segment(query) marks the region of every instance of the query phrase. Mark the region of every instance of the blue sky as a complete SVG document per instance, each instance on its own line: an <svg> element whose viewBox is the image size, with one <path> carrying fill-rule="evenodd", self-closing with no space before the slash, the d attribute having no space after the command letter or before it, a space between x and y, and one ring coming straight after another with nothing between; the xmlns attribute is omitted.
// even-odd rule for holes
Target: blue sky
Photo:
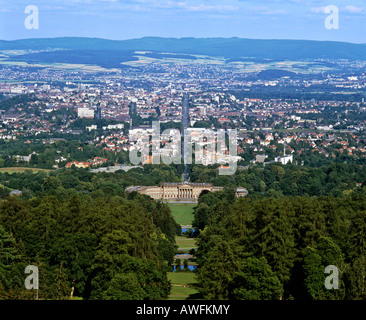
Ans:
<svg viewBox="0 0 366 320"><path fill-rule="evenodd" d="M298 39L342 41L360 43L366 43L366 0L331 0L327 1L319 0L0 0L0 39L8 40L28 38L72 36L95 37L111 39L129 39L147 36L176 37L233 37L271 39ZM324 26L324 21L328 15L324 12L324 7L335 4L339 9L339 30L327 30ZM27 15L23 12L28 5L36 5L39 10L39 30L27 30L24 26L24 21Z"/></svg>

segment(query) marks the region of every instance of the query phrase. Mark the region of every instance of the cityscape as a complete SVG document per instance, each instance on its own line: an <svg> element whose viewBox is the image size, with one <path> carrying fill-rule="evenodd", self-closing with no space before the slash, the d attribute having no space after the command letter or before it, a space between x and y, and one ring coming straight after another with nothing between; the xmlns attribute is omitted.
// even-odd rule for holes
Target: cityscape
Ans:
<svg viewBox="0 0 366 320"><path fill-rule="evenodd" d="M351 74L327 75L314 75L314 79L295 83L286 77L273 81L264 81L228 83L226 78L235 73L235 66L222 71L220 78L211 79L211 72L206 73L206 65L195 76L196 66L185 66L190 75L190 84L176 78L177 68L176 64L167 63L164 81L152 71L147 70L136 80L135 75L97 74L66 72L48 71L47 75L34 77L32 68L25 68L20 75L17 67L5 67L1 73L2 77L24 77L24 83L3 81L0 85L0 91L5 99L13 99L14 103L0 110L2 118L1 140L18 140L28 144L37 143L47 144L77 136L81 148L86 143L98 147L106 155L129 151L133 148L142 149L136 142L136 137L152 129L152 121L158 121L162 127L170 126L172 130L181 128L183 107L182 102L183 93L189 93L190 103L186 121L191 139L202 139L206 129L237 130L237 161L247 166L256 162L272 161L283 154L284 149L293 158L279 159L282 164L295 161L299 165L306 163L307 156L314 152L324 159L351 156L359 160L365 157L364 141L365 111L366 105L361 95L355 97L351 90L364 91L366 78L356 67ZM260 95L265 95L267 87L287 88L289 86L320 89L326 92L338 89L351 92L337 94L330 100L300 99L295 95L287 99L273 98L250 98L258 88L265 87ZM49 169L65 167L72 161L84 166L99 166L111 161L114 157L92 160L87 165L85 159L71 158L66 153L55 156ZM18 163L29 163L32 156L28 154L12 155ZM217 162L207 153L203 162L212 164ZM119 157L116 164L127 165L125 158ZM151 158L142 159L142 163L152 163ZM17 103L16 97L28 97ZM38 78L40 83L32 83ZM131 85L131 81L136 81L136 85ZM103 119L105 123L94 121Z"/></svg>
<svg viewBox="0 0 366 320"><path fill-rule="evenodd" d="M248 307L250 302L276 301L287 308L287 301L365 301L366 295L366 50L364 37L350 32L366 11L357 1L352 5L336 4L321 8L312 0L307 5L294 1L266 1L262 7L247 7L254 1L205 2L132 0L125 4L120 1L57 1L47 7L42 0L32 6L12 5L0 14L10 27L22 8L22 27L9 28L0 45L0 300L85 301L96 302L117 300L137 318L143 315L169 317L192 314L232 316L236 307ZM71 19L63 35L54 23L52 10ZM254 25L248 35L236 27L244 10L252 13L246 18ZM85 19L96 19L101 28L85 27ZM314 25L304 33L308 22L321 22L318 34ZM297 16L299 24L290 29L284 17L291 21ZM129 19L142 24L122 30ZM181 29L182 17L193 24ZM157 20L159 12L165 17L165 24ZM139 32L150 25L152 33ZM116 27L121 28L121 38L116 37ZM309 4L304 17L298 14ZM112 28L107 17L117 24Z"/></svg>

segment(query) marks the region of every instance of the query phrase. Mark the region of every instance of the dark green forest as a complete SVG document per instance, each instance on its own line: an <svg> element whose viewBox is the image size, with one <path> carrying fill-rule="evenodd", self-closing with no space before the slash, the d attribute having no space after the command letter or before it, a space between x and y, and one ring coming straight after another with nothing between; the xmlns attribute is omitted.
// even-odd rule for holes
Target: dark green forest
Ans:
<svg viewBox="0 0 366 320"><path fill-rule="evenodd" d="M144 37L139 39L119 40L111 40L96 38L66 37L59 38L35 39L29 39L9 41L0 41L0 49L7 50L44 50L44 48L57 49L82 50L95 51L102 50L111 51L113 56L115 51L141 51L168 52L180 54L195 54L213 56L217 56L236 59L244 57L250 57L272 59L278 60L279 59L319 59L320 56L326 59L343 59L358 60L365 56L366 49L362 44L348 43L344 42L297 40L265 40L238 38L237 37L227 38L195 38L191 37L181 38Z"/></svg>
<svg viewBox="0 0 366 320"><path fill-rule="evenodd" d="M100 192L67 196L55 192L51 189L42 196L25 200L17 197L5 198L0 207L0 299L35 299L34 293L24 288L24 268L28 265L38 265L40 277L39 299L66 299L75 296L85 299L112 300L155 300L166 299L170 291L170 285L166 273L170 268L175 251L174 243L175 233L181 229L175 223L167 206L163 204L154 202L146 197L136 194L126 197ZM52 180L44 182L52 185Z"/></svg>
<svg viewBox="0 0 366 320"><path fill-rule="evenodd" d="M275 164L264 167L257 166L239 170L232 176L219 176L216 167L190 166L191 182L209 182L226 188L222 192L201 194L194 215L198 247L194 253L198 264L196 273L204 299L233 299L256 300L274 299L317 300L365 299L366 201L365 193L366 169L361 165L340 163L317 168ZM40 275L39 299L69 299L73 296L84 299L157 300L167 298L171 289L166 273L171 271L176 251L175 236L180 234L181 227L175 222L167 205L136 193L125 193L125 187L132 185L154 185L164 182L180 182L184 166L162 166L151 166L113 173L93 173L85 169L61 169L48 172L0 173L0 299L35 299L35 292L24 288L24 270L27 265L38 265ZM326 290L324 286L325 277L324 268L332 264L339 268L339 290ZM234 191L237 186L246 187L250 194L245 198L236 199ZM11 190L22 190L21 196L8 196Z"/></svg>
<svg viewBox="0 0 366 320"><path fill-rule="evenodd" d="M198 277L203 295L207 299L260 300L364 300L366 296L366 201L364 192L356 193L343 198L335 198L330 196L318 197L299 197L264 198L253 197L236 199L232 192L208 194L202 196L195 211L195 224L199 229L197 256L198 267ZM329 265L335 265L339 271L339 289L326 290L324 283L326 276L325 267Z"/></svg>

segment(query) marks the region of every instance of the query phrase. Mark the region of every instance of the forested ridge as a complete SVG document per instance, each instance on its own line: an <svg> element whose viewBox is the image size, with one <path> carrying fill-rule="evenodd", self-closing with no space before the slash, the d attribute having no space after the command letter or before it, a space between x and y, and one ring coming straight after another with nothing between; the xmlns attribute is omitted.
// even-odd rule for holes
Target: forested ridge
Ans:
<svg viewBox="0 0 366 320"><path fill-rule="evenodd" d="M214 299L263 300L282 299L309 300L357 300L366 298L365 276L366 272L366 201L364 191L341 198L336 198L331 196L315 197L302 196L273 198L263 198L253 197L237 199L232 194L228 193L207 194L201 197L195 212L195 225L200 229L196 254L198 265L198 277L205 299ZM324 285L326 276L325 269L328 265L335 265L339 271L339 289L327 290Z"/></svg>
<svg viewBox="0 0 366 320"><path fill-rule="evenodd" d="M0 299L25 299L34 298L34 293L24 288L24 267L32 264L39 267L40 279L39 299L67 299L73 295L87 299L109 300L110 299L132 300L152 299L157 300L167 298L170 291L170 285L166 273L174 255L174 239L177 227L166 205L154 202L146 197L135 194L128 199L120 196L96 195L74 195L65 198L47 194L43 197L35 197L29 200L24 200L13 197L5 199L0 207Z"/></svg>
<svg viewBox="0 0 366 320"><path fill-rule="evenodd" d="M198 248L193 252L198 266L196 274L204 299L233 299L256 300L272 299L319 300L350 300L365 299L366 251L366 201L365 192L366 168L360 165L339 163L317 168L275 164L264 167L254 167L238 171L232 176L219 176L215 167L190 167L191 182L208 182L226 187L222 192L201 194L194 215ZM38 265L40 277L39 299L68 299L72 296L83 299L158 300L168 298L171 286L167 278L167 272L171 272L176 251L175 235L180 234L181 228L174 220L167 205L136 193L125 193L125 188L130 185L153 185L163 182L179 182L182 174L182 166L151 166L113 173L93 173L85 169L63 169L47 172L0 173L0 299L35 299L35 291L24 289L24 268L29 265ZM326 275L323 270L329 265L338 266L340 279L338 290L326 290L324 284ZM236 186L246 187L250 194L245 198L235 198ZM12 189L22 190L21 196L8 196Z"/></svg>

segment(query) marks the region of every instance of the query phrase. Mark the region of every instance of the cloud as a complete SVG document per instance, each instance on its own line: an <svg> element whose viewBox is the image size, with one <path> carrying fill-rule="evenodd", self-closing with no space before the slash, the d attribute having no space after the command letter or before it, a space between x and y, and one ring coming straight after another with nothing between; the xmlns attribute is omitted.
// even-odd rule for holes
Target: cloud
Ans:
<svg viewBox="0 0 366 320"><path fill-rule="evenodd" d="M325 6L323 7L312 7L310 11L313 13L321 13L323 14L328 12L326 11L327 7Z"/></svg>
<svg viewBox="0 0 366 320"><path fill-rule="evenodd" d="M288 14L288 11L287 11L283 9L275 9L269 8L265 6L257 6L259 7L254 7L248 8L252 11L258 14L265 15L281 15Z"/></svg>
<svg viewBox="0 0 366 320"><path fill-rule="evenodd" d="M236 6L226 5L207 5L201 4L197 6L188 6L185 8L189 11L202 12L220 11L218 12L229 11L236 11L240 8Z"/></svg>
<svg viewBox="0 0 366 320"><path fill-rule="evenodd" d="M364 13L366 13L366 11L365 7L355 7L357 6L349 5L351 6L346 6L345 9L347 12L355 14Z"/></svg>

